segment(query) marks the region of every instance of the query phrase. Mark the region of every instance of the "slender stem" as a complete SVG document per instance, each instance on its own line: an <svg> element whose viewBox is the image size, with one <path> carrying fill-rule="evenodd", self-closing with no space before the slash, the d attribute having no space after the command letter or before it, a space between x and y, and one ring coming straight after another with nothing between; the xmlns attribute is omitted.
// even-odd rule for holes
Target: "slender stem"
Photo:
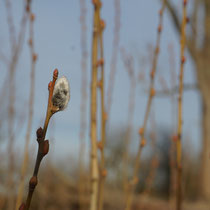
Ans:
<svg viewBox="0 0 210 210"><path fill-rule="evenodd" d="M104 185L106 174L105 163L104 150L106 135L105 128L106 130L106 115L104 101L104 57L103 37L104 23L100 16L100 10L99 8L98 15L98 19L99 35L98 40L99 38L100 54L100 60L101 74L101 78L99 82L100 86L99 84L101 95L101 138L100 145L101 143L100 150L101 154L100 167L99 185L98 204L98 210L102 210L103 209L104 189ZM100 5L100 0L99 3Z"/></svg>
<svg viewBox="0 0 210 210"><path fill-rule="evenodd" d="M165 0L163 0L162 7L159 14L159 23L157 31L158 34L157 35L156 45L155 49L154 54L152 65L151 75L150 88L150 92L148 98L146 110L144 118L143 126L141 127L139 131L140 137L140 142L137 153L134 165L132 180L131 180L127 196L125 209L128 210L130 210L132 204L134 193L135 188L138 182L138 174L140 166L140 159L143 147L145 146L146 142L145 136L147 123L153 99L155 94L154 84L154 80L156 72L160 45L160 40L162 28L163 14L165 7Z"/></svg>
<svg viewBox="0 0 210 210"><path fill-rule="evenodd" d="M30 49L31 61L31 74L30 78L31 78L30 86L29 105L29 115L27 129L25 140L25 144L23 161L22 163L21 170L20 181L18 189L18 194L16 202L16 206L15 209L18 210L19 207L21 203L23 195L24 183L25 175L27 170L28 164L28 149L30 141L30 136L32 124L33 116L34 96L35 75L35 65L37 56L36 55L34 52L33 33L34 14L31 13L31 9L30 11L30 20L29 24L30 30L29 45Z"/></svg>
<svg viewBox="0 0 210 210"><path fill-rule="evenodd" d="M182 146L181 142L182 138L182 106L183 90L183 86L184 68L185 58L184 54L186 42L186 27L187 19L186 10L187 0L183 0L183 13L181 31L181 41L180 56L181 60L180 65L179 86L178 108L178 118L177 137L176 145L177 159L177 183L176 202L176 208L177 210L181 210L182 208Z"/></svg>
<svg viewBox="0 0 210 210"><path fill-rule="evenodd" d="M49 121L51 117L57 111L54 106L53 108L52 100L53 92L55 83L57 79L58 75L58 71L59 70L55 69L53 75L53 81L50 82L48 86L49 91L48 104L47 109L46 116L43 129L41 128L38 129L37 132L38 149L37 156L34 169L33 175L30 180L29 185L28 196L27 194L26 204L24 210L29 210L34 191L38 182L37 180L38 178L38 174L40 165L43 158L48 152L49 148L49 144L47 139L46 141L45 138L49 122Z"/></svg>
<svg viewBox="0 0 210 210"><path fill-rule="evenodd" d="M90 210L95 210L97 209L98 189L98 184L99 174L98 169L97 148L97 68L98 48L97 44L98 42L98 32L99 34L98 22L97 13L99 9L98 0L94 0L96 1L93 1L94 5L94 19L93 30L92 51L92 71L91 92L91 130L90 134L91 138L91 195L90 206Z"/></svg>

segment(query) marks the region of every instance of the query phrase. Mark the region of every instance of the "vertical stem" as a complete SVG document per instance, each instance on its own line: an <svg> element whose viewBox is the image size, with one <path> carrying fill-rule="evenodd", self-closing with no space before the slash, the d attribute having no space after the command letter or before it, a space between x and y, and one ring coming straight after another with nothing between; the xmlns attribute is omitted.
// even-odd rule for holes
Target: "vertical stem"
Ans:
<svg viewBox="0 0 210 210"><path fill-rule="evenodd" d="M101 154L100 167L99 185L98 204L98 210L102 210L103 209L104 189L104 185L106 174L105 164L104 149L106 138L106 131L105 133L106 125L106 116L104 100L104 57L103 36L103 32L105 25L103 20L101 19L100 14L100 8L98 12L99 36L100 56L99 65L100 63L101 71L101 77L99 82L99 86L101 94L101 118L101 140L99 143L101 144L100 149ZM100 0L99 3L100 4L101 4Z"/></svg>
<svg viewBox="0 0 210 210"><path fill-rule="evenodd" d="M13 19L11 11L11 4L9 0L6 3L6 4L8 11L8 24L10 28L10 32L11 50L11 60L9 66L9 98L8 119L8 134L9 138L8 145L9 165L8 176L8 199L7 197L8 203L8 209L14 209L14 195L13 190L14 182L13 178L14 168L14 140L15 142L14 135L14 131L15 103L15 77L16 69L22 46L25 33L26 22L27 22L28 11L24 9L23 14L21 21L19 34L16 41L13 23ZM23 6L29 5L29 1Z"/></svg>
<svg viewBox="0 0 210 210"><path fill-rule="evenodd" d="M33 40L34 42L33 35L33 30L34 14L31 13L31 10L30 12L30 24L29 22L30 28L30 32L29 42L31 58L31 64L30 85L29 104L29 111L28 115L29 115L25 140L24 155L22 164L21 169L20 182L18 188L18 194L16 202L16 206L15 209L18 210L19 207L21 203L23 195L24 183L25 175L27 170L28 164L28 149L30 141L30 136L32 125L33 116L34 96L35 75L35 65L37 56L36 55L34 52L34 45Z"/></svg>
<svg viewBox="0 0 210 210"><path fill-rule="evenodd" d="M91 193L90 210L95 210L97 209L98 189L98 184L99 174L98 169L97 148L97 71L98 45L97 47L98 39L98 35L99 31L98 24L98 20L97 13L99 9L98 0L96 0L92 3L94 3L94 19L93 30L92 51L92 71L91 92L91 131L90 135L91 139Z"/></svg>
<svg viewBox="0 0 210 210"><path fill-rule="evenodd" d="M139 131L140 137L140 141L135 161L134 166L132 179L129 186L126 202L125 207L126 210L130 210L131 208L134 195L134 191L136 186L138 182L138 176L140 164L140 159L143 147L145 146L146 142L145 136L147 123L152 103L155 93L154 84L154 80L156 72L160 45L160 41L162 28L163 14L165 7L165 0L163 0L162 7L159 14L159 23L157 31L157 37L153 60L152 63L152 68L150 76L151 76L150 87L150 92L148 98L146 110L144 118L143 125L140 129Z"/></svg>
<svg viewBox="0 0 210 210"><path fill-rule="evenodd" d="M178 118L177 137L176 147L177 153L177 183L176 202L176 208L177 210L181 210L182 208L182 146L181 142L182 138L182 106L183 90L183 86L184 68L185 58L184 54L186 41L186 31L185 33L186 28L187 18L186 14L186 10L187 0L183 0L183 15L182 19L181 38L180 58L181 59L180 66L179 84L179 88L178 107Z"/></svg>
<svg viewBox="0 0 210 210"><path fill-rule="evenodd" d="M38 174L40 165L43 158L48 153L49 149L49 141L45 139L46 134L49 122L49 121L54 113L56 113L57 109L54 109L57 107L54 107L52 103L52 99L55 83L57 79L58 75L58 71L56 68L53 73L53 81L50 82L48 86L49 93L47 110L46 115L45 121L44 123L44 127L37 130L37 135L38 149L36 161L35 163L33 175L30 180L29 183L28 196L27 194L26 204L23 203L21 206L23 205L24 206L23 209L25 210L29 210L34 191L38 182Z"/></svg>

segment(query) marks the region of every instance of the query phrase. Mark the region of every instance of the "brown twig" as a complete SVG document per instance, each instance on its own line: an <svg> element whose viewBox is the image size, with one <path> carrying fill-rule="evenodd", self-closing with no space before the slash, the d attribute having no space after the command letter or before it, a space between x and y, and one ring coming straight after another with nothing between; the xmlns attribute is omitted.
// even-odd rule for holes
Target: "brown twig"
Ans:
<svg viewBox="0 0 210 210"><path fill-rule="evenodd" d="M98 203L98 210L102 210L103 209L104 191L104 186L105 178L107 174L107 172L105 168L105 161L104 150L106 138L106 131L105 133L106 126L107 114L105 110L104 93L105 88L104 87L105 82L104 81L104 52L103 41L103 31L105 27L105 23L101 18L100 11L102 2L99 0L98 3L100 5L98 13L98 21L99 35L98 39L100 48L100 58L98 61L98 65L100 68L100 79L98 83L98 87L99 87L101 93L100 96L101 104L100 102L101 108L101 138L99 142L98 141L98 146L100 150L101 155L100 164L99 168L100 168L99 184Z"/></svg>
<svg viewBox="0 0 210 210"><path fill-rule="evenodd" d="M53 73L53 80L49 83L48 88L49 92L48 103L47 109L46 116L43 128L40 127L37 131L37 135L38 149L36 161L33 174L29 182L29 188L27 197L26 202L26 204L23 203L20 207L19 209L24 210L29 210L31 202L33 195L33 193L38 182L38 174L40 165L43 158L48 153L49 149L49 141L45 139L46 134L49 122L53 114L61 110L63 110L59 107L54 105L53 102L53 94L55 83L57 79L58 75L58 71L56 68Z"/></svg>
<svg viewBox="0 0 210 210"><path fill-rule="evenodd" d="M181 38L180 45L181 43L180 56L180 67L179 84L179 88L178 107L178 117L177 136L176 146L177 158L177 183L176 202L176 208L177 210L181 210L182 208L182 147L181 143L182 137L182 107L183 87L184 68L184 64L186 59L184 55L185 48L186 42L186 33L187 13L186 9L187 1L187 0L183 0L183 13L181 31Z"/></svg>
<svg viewBox="0 0 210 210"><path fill-rule="evenodd" d="M131 182L129 184L128 195L126 201L126 205L125 209L128 210L132 209L131 208L135 186L137 185L138 181L138 175L140 164L140 159L142 151L146 143L145 135L147 123L153 99L155 94L154 84L154 80L156 72L158 58L160 45L160 41L162 28L163 14L165 7L165 0L163 0L162 7L159 13L159 23L157 31L157 36L156 45L155 49L154 54L152 65L152 69L150 74L151 78L150 85L150 91L147 103L146 111L145 113L143 125L140 129L139 131L140 137L140 142L135 160L132 178Z"/></svg>
<svg viewBox="0 0 210 210"><path fill-rule="evenodd" d="M6 5L8 9L8 22L10 30L9 33L10 33L11 49L11 59L9 65L8 77L9 85L9 96L8 117L8 134L9 138L8 145L9 165L8 176L8 208L10 209L14 209L14 201L13 188L14 182L13 178L14 172L14 141L15 141L13 133L14 131L14 125L15 119L14 121L15 113L15 97L16 93L15 88L15 77L16 69L21 50L23 43L24 38L27 19L28 14L28 10L24 9L22 18L20 26L20 30L16 41L14 35L15 37L14 30L13 19L11 11L11 6L9 0L8 1ZM24 6L27 8L29 6L30 2L28 0Z"/></svg>
<svg viewBox="0 0 210 210"><path fill-rule="evenodd" d="M93 28L92 52L92 71L91 92L91 129L90 133L91 141L91 195L90 206L90 210L96 210L98 206L98 196L99 176L98 166L97 149L97 72L98 52L98 36L99 32L98 15L100 4L98 0L93 0L94 9Z"/></svg>
<svg viewBox="0 0 210 210"><path fill-rule="evenodd" d="M33 28L34 22L34 18L35 18L34 14L33 14L30 9L30 20L29 24L30 29L29 34L29 43L31 59L31 66L30 85L29 104L29 115L26 135L25 139L25 143L24 154L23 160L21 168L20 181L18 189L18 194L16 202L16 208L14 209L18 210L19 207L21 203L23 195L24 183L25 175L27 170L28 164L28 152L30 140L30 135L32 126L33 114L34 100L34 96L35 76L35 66L37 58L37 56L34 51L34 38L33 40L34 34Z"/></svg>

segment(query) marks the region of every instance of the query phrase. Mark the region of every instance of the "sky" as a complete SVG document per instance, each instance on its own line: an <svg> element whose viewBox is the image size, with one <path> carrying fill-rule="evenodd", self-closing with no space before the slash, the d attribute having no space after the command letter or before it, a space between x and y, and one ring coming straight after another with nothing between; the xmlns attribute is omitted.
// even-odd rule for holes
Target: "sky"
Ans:
<svg viewBox="0 0 210 210"><path fill-rule="evenodd" d="M34 38L35 50L38 55L36 70L35 98L33 126L31 136L31 145L32 150L36 150L36 140L35 133L37 128L43 125L46 110L48 94L47 86L52 77L52 73L55 68L58 68L60 76L66 76L70 82L71 96L70 102L68 107L65 111L57 113L53 118L48 131L47 138L53 137L50 149L50 153L54 158L68 156L73 158L77 158L79 146L80 105L81 91L81 45L80 6L78 0L64 0L60 1L50 0L37 0L32 2L32 10L35 14L34 33ZM133 56L136 79L141 70L145 73L147 83L151 66L142 62L142 57L148 59L148 45L154 46L156 38L156 31L158 23L158 12L161 7L160 0L131 0L133 1L120 0L121 16L119 53L118 53L116 78L113 93L113 100L112 109L109 118L109 125L112 130L121 126L126 127L128 103L129 85L129 80L128 75L122 61L122 57L120 53L120 49L124 49ZM163 25L163 31L161 39L161 45L160 56L158 62L158 77L163 77L170 88L170 68L174 67L178 76L179 66L179 39L170 17L167 11L165 11ZM16 78L16 110L18 115L25 113L22 129L16 141L17 148L21 150L21 145L23 145L25 140L28 107L30 72L30 59L29 49L27 44L28 36L28 27L25 42L18 64ZM183 138L191 136L193 146L199 150L201 141L200 128L200 104L199 93L194 90L184 92L183 127L184 134ZM113 48L114 14L114 0L105 0L103 4L101 17L106 21L106 27L104 33L105 80L106 91L109 77L111 57ZM157 97L154 101L154 108L158 127L169 129L177 122L172 122L170 99ZM136 93L136 105L134 115L134 144L138 144L137 137L137 132L142 123L146 106L147 96L145 90L145 84L139 81ZM0 1L0 53L9 58L10 52L9 46L8 29L5 6L4 1ZM92 2L86 0L87 14L86 20L87 30L87 46L88 54L87 58L88 84L87 91L89 95L91 72L91 53L93 10ZM19 28L23 5L23 0L12 1L12 6L16 32L18 32ZM184 80L186 84L196 84L193 63L188 54L187 59ZM3 61L0 60L0 67L1 71L0 83L2 84L6 77L7 68ZM171 67L168 46L172 44L174 51L174 59L175 65ZM84 139L88 148L89 136L89 126ZM155 82L157 89L162 88L158 80ZM89 105L90 101L85 102L89 110ZM181 5L181 0L177 2L177 6ZM89 115L87 115L87 122L90 122Z"/></svg>

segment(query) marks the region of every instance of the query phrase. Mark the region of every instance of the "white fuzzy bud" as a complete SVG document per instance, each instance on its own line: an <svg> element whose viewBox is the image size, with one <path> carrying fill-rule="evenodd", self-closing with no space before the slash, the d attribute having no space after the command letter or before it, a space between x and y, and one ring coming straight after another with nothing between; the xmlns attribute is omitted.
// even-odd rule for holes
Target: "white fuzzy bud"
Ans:
<svg viewBox="0 0 210 210"><path fill-rule="evenodd" d="M55 84L52 98L52 102L54 106L59 108L59 111L64 110L67 106L70 99L70 90L69 83L66 77L62 76L64 77L59 78L56 82L56 84Z"/></svg>

